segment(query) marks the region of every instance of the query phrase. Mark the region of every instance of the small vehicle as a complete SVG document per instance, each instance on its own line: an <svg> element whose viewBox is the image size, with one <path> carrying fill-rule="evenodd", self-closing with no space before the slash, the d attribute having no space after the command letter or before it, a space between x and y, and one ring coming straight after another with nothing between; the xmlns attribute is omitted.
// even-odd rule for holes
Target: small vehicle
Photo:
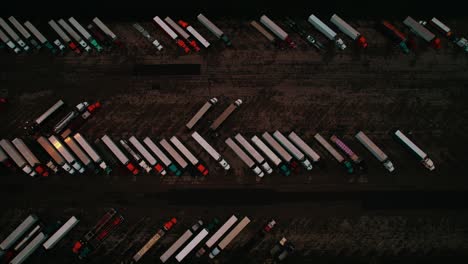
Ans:
<svg viewBox="0 0 468 264"><path fill-rule="evenodd" d="M272 231L271 230L275 227L276 223L277 222L273 219L267 223L263 230L268 233Z"/></svg>

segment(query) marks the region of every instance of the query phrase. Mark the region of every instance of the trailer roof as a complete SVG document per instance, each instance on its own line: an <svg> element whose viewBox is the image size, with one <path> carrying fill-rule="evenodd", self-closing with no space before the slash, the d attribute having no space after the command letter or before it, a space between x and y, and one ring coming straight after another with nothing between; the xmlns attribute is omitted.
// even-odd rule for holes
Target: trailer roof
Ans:
<svg viewBox="0 0 468 264"><path fill-rule="evenodd" d="M431 40L435 38L435 35L419 23L411 17L409 16L402 22L409 27L414 31L421 37L428 42L433 41Z"/></svg>

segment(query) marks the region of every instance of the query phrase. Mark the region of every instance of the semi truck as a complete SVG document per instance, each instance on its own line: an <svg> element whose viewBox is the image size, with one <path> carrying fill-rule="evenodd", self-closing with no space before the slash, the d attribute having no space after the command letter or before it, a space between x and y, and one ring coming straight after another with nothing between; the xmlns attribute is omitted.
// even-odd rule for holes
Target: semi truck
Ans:
<svg viewBox="0 0 468 264"><path fill-rule="evenodd" d="M122 48L124 47L123 43L119 40L112 30L111 30L97 17L96 17L92 20L98 28L111 39L114 44L119 47Z"/></svg>
<svg viewBox="0 0 468 264"><path fill-rule="evenodd" d="M104 135L101 139L102 141L125 167L134 175L138 175L139 171L135 166L123 152L117 146L114 142L108 135Z"/></svg>
<svg viewBox="0 0 468 264"><path fill-rule="evenodd" d="M271 174L274 171L271 167L261 154L239 133L235 136L235 138L240 145L252 156L263 169L267 174Z"/></svg>
<svg viewBox="0 0 468 264"><path fill-rule="evenodd" d="M167 174L167 173L164 168L153 156L141 143L136 137L133 136L129 138L129 141L137 150L156 171L163 176Z"/></svg>
<svg viewBox="0 0 468 264"><path fill-rule="evenodd" d="M15 45L13 41L12 42L8 36L7 36L5 32L3 32L0 28L0 38L15 54L19 54L21 51L21 49Z"/></svg>
<svg viewBox="0 0 468 264"><path fill-rule="evenodd" d="M81 112L85 111L87 106L89 105L88 102L83 102L76 105L76 109L70 112L61 119L53 128L53 132L57 134L58 134L69 125L71 121L77 117Z"/></svg>
<svg viewBox="0 0 468 264"><path fill-rule="evenodd" d="M334 42L337 47L342 50L343 50L347 47L343 40L336 35L338 34L334 31L323 22L317 17L313 14L311 14L308 19L309 23L311 23L315 28L329 39Z"/></svg>
<svg viewBox="0 0 468 264"><path fill-rule="evenodd" d="M8 19L10 22L26 40L34 46L34 48L39 49L42 47L40 45L32 36L16 18L12 16L11 15Z"/></svg>
<svg viewBox="0 0 468 264"><path fill-rule="evenodd" d="M99 138L98 138L94 141L94 145L99 152L102 156L102 159L110 166L116 166L120 164L121 164L119 160L117 160L115 156L110 150L104 142Z"/></svg>
<svg viewBox="0 0 468 264"><path fill-rule="evenodd" d="M159 41L151 36L147 30L143 28L140 24L136 23L134 23L133 26L136 30L142 34L147 40L151 42L154 47L159 51L160 51L164 48L163 47Z"/></svg>
<svg viewBox="0 0 468 264"><path fill-rule="evenodd" d="M211 231L216 227L218 223L218 219L214 218L212 222L206 226L188 243L175 257L178 262L181 262L197 245L201 243L201 242L209 233Z"/></svg>
<svg viewBox="0 0 468 264"><path fill-rule="evenodd" d="M24 24L24 25L36 38L42 45L49 49L52 53L52 54L56 54L57 52L56 48L50 43L47 39L30 21L26 21Z"/></svg>
<svg viewBox="0 0 468 264"><path fill-rule="evenodd" d="M162 139L159 143L179 165L180 166L182 170L185 170L187 168L188 164L185 160L169 143L166 139Z"/></svg>
<svg viewBox="0 0 468 264"><path fill-rule="evenodd" d="M465 38L456 36L449 27L438 19L434 17L428 23L437 29L441 32L451 41L461 48L466 52L468 52L468 40ZM427 23L423 21L424 22L419 22L423 24L421 25L426 25Z"/></svg>
<svg viewBox="0 0 468 264"><path fill-rule="evenodd" d="M385 34L390 37L393 41L397 42L398 45L402 51L406 54L408 54L410 50L409 51L408 44L408 39L404 33L399 30L392 24L388 21L384 20L381 24L382 29Z"/></svg>
<svg viewBox="0 0 468 264"><path fill-rule="evenodd" d="M210 127L210 128L212 131L216 131L224 122L234 111L236 109L243 103L241 99L237 99L234 103L230 104L220 116L214 120Z"/></svg>
<svg viewBox="0 0 468 264"><path fill-rule="evenodd" d="M209 255L210 259L214 258L219 254L221 250L223 250L231 243L233 239L237 237L242 230L249 224L251 220L247 217L244 217L231 231L231 232L226 235L217 246L213 249Z"/></svg>
<svg viewBox="0 0 468 264"><path fill-rule="evenodd" d="M174 136L170 138L170 140L176 147L189 161L203 176L207 176L209 172L205 165L200 162L188 149L177 137Z"/></svg>
<svg viewBox="0 0 468 264"><path fill-rule="evenodd" d="M57 112L57 110L61 108L64 104L65 103L61 100L59 100L53 105L45 112L43 114L33 121L33 124L31 128L33 130L37 128L45 122L45 120L46 120L55 113Z"/></svg>
<svg viewBox="0 0 468 264"><path fill-rule="evenodd" d="M204 139L198 132L194 132L193 134L192 132L192 137L206 152L226 170L230 170L230 166L224 158Z"/></svg>
<svg viewBox="0 0 468 264"><path fill-rule="evenodd" d="M3 18L0 18L0 25L13 40L14 41L26 52L30 50L30 48L16 33L6 22Z"/></svg>
<svg viewBox="0 0 468 264"><path fill-rule="evenodd" d="M9 262L13 257L23 249L27 242L28 242L42 229L42 225L41 224L37 224L32 230L26 234L20 242L16 244L14 248L7 253L5 262Z"/></svg>
<svg viewBox="0 0 468 264"><path fill-rule="evenodd" d="M190 25L186 22L182 20L179 20L178 23L179 25L187 30L193 36L206 48L210 47L210 43L196 30Z"/></svg>
<svg viewBox="0 0 468 264"><path fill-rule="evenodd" d="M69 37L60 27L54 20L50 20L48 23L52 28L59 36L65 43L67 43L70 49L77 54L81 54L81 50L76 43L73 42Z"/></svg>
<svg viewBox="0 0 468 264"><path fill-rule="evenodd" d="M35 215L29 215L26 219L11 232L0 244L0 250L5 251L6 251L12 247L20 238L38 222L39 218Z"/></svg>
<svg viewBox="0 0 468 264"><path fill-rule="evenodd" d="M110 174L112 170L101 157L94 149L90 144L80 133L76 133L73 137L78 143L81 147L89 156L93 161L94 162L108 175Z"/></svg>
<svg viewBox="0 0 468 264"><path fill-rule="evenodd" d="M409 15L403 22L405 25L409 27L412 32L422 38L427 42L430 43L431 46L436 49L440 49L441 47L441 40L438 38L431 32L418 22L411 17Z"/></svg>
<svg viewBox="0 0 468 264"><path fill-rule="evenodd" d="M237 155L248 167L250 169L260 178L264 177L264 173L248 155L230 138L226 138L225 142Z"/></svg>
<svg viewBox="0 0 468 264"><path fill-rule="evenodd" d="M148 173L150 173L152 169L140 155L138 154L131 148L126 140L121 139L119 142L126 151L130 154L140 167Z"/></svg>
<svg viewBox="0 0 468 264"><path fill-rule="evenodd" d="M232 215L212 236L206 241L205 245L198 250L196 254L197 257L201 257L205 252L209 251L218 240L236 223L238 219L235 215Z"/></svg>
<svg viewBox="0 0 468 264"><path fill-rule="evenodd" d="M363 36L354 28L337 15L335 14L331 17L330 21L339 29L346 35L355 41L359 46L363 48L367 48L368 44L367 41L364 36Z"/></svg>
<svg viewBox="0 0 468 264"><path fill-rule="evenodd" d="M63 19L59 19L58 22L65 30L66 31L71 35L73 39L80 44L82 48L84 48L86 52L90 52L91 51L91 47L87 44L75 30Z"/></svg>
<svg viewBox="0 0 468 264"><path fill-rule="evenodd" d="M148 251L150 249L163 237L164 237L169 230L172 229L173 225L177 223L177 222L176 218L172 218L172 219L164 224L162 228L159 229L156 233L139 251L133 256L133 260L134 262L138 262Z"/></svg>
<svg viewBox="0 0 468 264"><path fill-rule="evenodd" d="M74 228L79 221L75 216L72 216L61 227L43 243L42 247L43 246L45 250L49 250L53 248L60 240Z"/></svg>
<svg viewBox="0 0 468 264"><path fill-rule="evenodd" d="M177 176L180 176L182 173L178 166L172 162L156 144L148 137L146 137L143 141L150 150L157 156L166 167L167 168Z"/></svg>
<svg viewBox="0 0 468 264"><path fill-rule="evenodd" d="M13 144L23 156L29 164L34 170L36 172L40 175L44 177L45 177L49 176L49 172L40 162L36 156L25 143L22 139L18 138L15 138L12 142Z"/></svg>
<svg viewBox="0 0 468 264"><path fill-rule="evenodd" d="M160 259L162 263L164 263L184 244L188 241L193 234L203 226L203 222L199 219L196 224L194 224L191 228L187 230L161 255Z"/></svg>
<svg viewBox="0 0 468 264"><path fill-rule="evenodd" d="M295 146L294 146L292 142L287 139L282 133L277 130L273 133L273 137L287 150L293 155L295 159L299 161L304 167L305 169L310 171L313 167L311 163L305 155Z"/></svg>
<svg viewBox="0 0 468 264"><path fill-rule="evenodd" d="M287 17L285 22L291 29L297 33L308 43L314 46L316 49L321 50L325 49L324 45L320 42L313 36L305 31L305 29L304 29L293 20L291 18Z"/></svg>
<svg viewBox="0 0 468 264"><path fill-rule="evenodd" d="M291 172L288 166L282 162L280 158L257 136L253 136L251 139L254 144L267 156L280 171L280 173L286 176L290 176Z"/></svg>
<svg viewBox="0 0 468 264"><path fill-rule="evenodd" d="M355 136L355 137L367 150L373 154L376 159L380 161L383 165L389 172L393 172L394 171L394 167L393 163L389 160L388 156L362 131L359 131Z"/></svg>
<svg viewBox="0 0 468 264"><path fill-rule="evenodd" d="M320 157L317 153L317 152L312 149L308 144L293 131L287 137L301 150L314 162L316 163L320 161Z"/></svg>
<svg viewBox="0 0 468 264"><path fill-rule="evenodd" d="M27 161L21 155L12 144L11 142L5 139L1 139L3 140L0 140L0 145L3 149L8 155L15 163L17 166L27 174L33 177L37 175L37 174L31 167Z"/></svg>
<svg viewBox="0 0 468 264"><path fill-rule="evenodd" d="M56 136L52 135L48 139L50 142L58 151L72 167L80 173L83 173L85 170L81 163L75 159L75 158Z"/></svg>
<svg viewBox="0 0 468 264"><path fill-rule="evenodd" d="M47 153L51 156L53 160L67 172L71 174L75 174L75 169L71 167L52 145L45 137L41 136L37 138L37 141Z"/></svg>
<svg viewBox="0 0 468 264"><path fill-rule="evenodd" d="M167 17L164 19L167 24L168 24L183 38L184 38L195 51L198 52L201 50L196 41L190 37L190 35L186 32L174 21L169 17Z"/></svg>
<svg viewBox="0 0 468 264"><path fill-rule="evenodd" d="M35 252L37 248L39 248L42 243L47 239L48 235L43 232L41 232L36 236L8 263L13 264L20 264L24 262L31 254Z"/></svg>
<svg viewBox="0 0 468 264"><path fill-rule="evenodd" d="M322 146L324 148L341 164L343 165L349 175L354 173L354 169L350 161L346 160L345 159L336 149L331 146L326 139L322 137L319 133L318 133L314 135L314 137Z"/></svg>
<svg viewBox="0 0 468 264"><path fill-rule="evenodd" d="M218 99L216 98L212 98L204 104L197 112L189 121L186 125L186 126L189 130L193 128L199 121L208 111L214 105L218 102Z"/></svg>
<svg viewBox="0 0 468 264"><path fill-rule="evenodd" d="M335 135L332 135L330 138L331 141L339 148L349 156L349 157L354 163L359 165L362 166L364 165L364 162L361 157L360 157L356 154L340 139Z"/></svg>
<svg viewBox="0 0 468 264"><path fill-rule="evenodd" d="M74 17L70 17L68 21L74 26L89 43L91 43L98 52L100 52L104 49L102 47L91 35Z"/></svg>
<svg viewBox="0 0 468 264"><path fill-rule="evenodd" d="M274 22L268 17L266 15L262 15L260 18L260 22L272 32L280 39L285 42L292 48L296 48L297 46L295 42L291 40L290 36L281 28Z"/></svg>
<svg viewBox="0 0 468 264"><path fill-rule="evenodd" d="M250 24L253 27L261 34L270 42L276 45L277 44L276 39L272 34L271 34L262 26L256 21L251 21Z"/></svg>
<svg viewBox="0 0 468 264"><path fill-rule="evenodd" d="M161 19L157 16L156 15L153 19L169 36L171 38L175 41L177 45L183 49L185 53L189 53L190 52L190 48L187 46L183 40L179 38L177 34Z"/></svg>
<svg viewBox="0 0 468 264"><path fill-rule="evenodd" d="M222 31L214 24L207 18L202 14L200 13L197 17L198 21L202 24L213 34L219 39L221 39L228 47L233 45L230 39L225 35L223 31Z"/></svg>
<svg viewBox="0 0 468 264"><path fill-rule="evenodd" d="M394 134L399 141L403 144L410 150L419 158L421 163L428 169L432 172L435 168L434 162L429 158L427 154L418 147L418 146L399 130L398 130L394 132Z"/></svg>
<svg viewBox="0 0 468 264"><path fill-rule="evenodd" d="M286 149L281 146L268 132L263 132L262 137L277 154L282 158L284 162L290 166L290 168L294 169L298 166L297 165L293 159L293 158L286 150Z"/></svg>
<svg viewBox="0 0 468 264"><path fill-rule="evenodd" d="M84 152L75 140L71 137L68 137L64 139L64 141L75 155L76 155L83 165L94 171L96 171L96 169L92 161L88 155Z"/></svg>

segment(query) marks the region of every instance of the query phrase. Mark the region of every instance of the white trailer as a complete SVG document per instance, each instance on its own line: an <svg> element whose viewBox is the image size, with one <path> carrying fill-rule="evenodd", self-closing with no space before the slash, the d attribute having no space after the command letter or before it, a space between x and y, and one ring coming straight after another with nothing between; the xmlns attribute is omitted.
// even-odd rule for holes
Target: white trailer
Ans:
<svg viewBox="0 0 468 264"><path fill-rule="evenodd" d="M269 144L271 148L273 148L276 152L285 162L290 163L293 161L293 157L271 136L268 132L264 132L262 135L262 138Z"/></svg>
<svg viewBox="0 0 468 264"><path fill-rule="evenodd" d="M14 162L15 162L17 166L27 174L33 177L37 175L35 171L33 170L29 164L17 150L12 144L11 142L5 139L1 139L3 140L0 140L0 145L3 149Z"/></svg>
<svg viewBox="0 0 468 264"><path fill-rule="evenodd" d="M56 51L54 47L44 36L30 21L26 21L24 24L25 27L28 28L31 33L38 39L41 44L45 46L54 54L56 53ZM64 49L64 46L62 45L63 48L59 49L62 50Z"/></svg>
<svg viewBox="0 0 468 264"><path fill-rule="evenodd" d="M319 31L332 41L334 41L336 46L340 49L343 50L347 47L346 46L342 39L338 37L336 32L334 31L318 18L315 15L311 14L308 19L309 23L310 23Z"/></svg>
<svg viewBox="0 0 468 264"><path fill-rule="evenodd" d="M98 52L102 51L103 49L91 35L74 17L70 17L68 21L80 32L83 37L87 40L95 47Z"/></svg>
<svg viewBox="0 0 468 264"><path fill-rule="evenodd" d="M411 29L414 33L422 38L426 41L428 42L432 42L436 37L435 35L418 22L411 17L409 16L402 22Z"/></svg>
<svg viewBox="0 0 468 264"><path fill-rule="evenodd" d="M81 37L73 28L69 26L67 22L63 19L59 19L58 22L75 40L76 41L88 52L91 51L91 48Z"/></svg>
<svg viewBox="0 0 468 264"><path fill-rule="evenodd" d="M117 36L115 35L113 31L112 31L97 17L95 17L92 21L96 24L98 28L108 36L114 41L117 40Z"/></svg>
<svg viewBox="0 0 468 264"><path fill-rule="evenodd" d="M56 136L53 135L48 138L50 142L59 152L71 166L81 173L83 173L85 170L81 163L75 159L75 158Z"/></svg>
<svg viewBox="0 0 468 264"><path fill-rule="evenodd" d="M205 245L208 249L212 247L231 227L237 222L238 218L234 215L232 215L213 235L213 236L210 237L205 244Z"/></svg>
<svg viewBox="0 0 468 264"><path fill-rule="evenodd" d="M228 106L223 113L214 120L210 127L210 128L212 131L216 131L225 121L234 111L236 109L243 103L241 99L237 99L237 100Z"/></svg>
<svg viewBox="0 0 468 264"><path fill-rule="evenodd" d="M196 30L186 22L181 20L178 21L179 25L186 29L189 32L206 48L210 47L210 43Z"/></svg>
<svg viewBox="0 0 468 264"><path fill-rule="evenodd" d="M463 48L465 52L468 52L468 41L466 38L462 37L455 36L449 27L439 20L437 18L433 17L430 21L434 26L444 33L447 38L448 38L454 43L461 48Z"/></svg>
<svg viewBox="0 0 468 264"><path fill-rule="evenodd" d="M71 167L61 155L52 145L46 138L41 136L36 140L52 158L54 161L66 171L71 174L75 174L75 169Z"/></svg>
<svg viewBox="0 0 468 264"><path fill-rule="evenodd" d="M16 33L6 22L6 21L1 18L0 19L0 25L10 36L13 40L17 42L19 46L23 48L25 51L29 51L30 49L30 48Z"/></svg>
<svg viewBox="0 0 468 264"><path fill-rule="evenodd" d="M12 233L0 243L0 248L2 251L6 251L16 243L28 230L38 222L38 217L34 215L29 215L21 224L14 229Z"/></svg>
<svg viewBox="0 0 468 264"><path fill-rule="evenodd" d="M231 46L232 44L228 37L214 24L207 18L202 14L200 13L197 17L198 21L202 24L219 39L221 39L227 46Z"/></svg>
<svg viewBox="0 0 468 264"><path fill-rule="evenodd" d="M415 155L419 157L421 162L425 167L431 171L435 170L435 166L433 162L424 151L423 151L413 142L405 135L399 130L397 130L394 134L398 139L412 151Z"/></svg>
<svg viewBox="0 0 468 264"><path fill-rule="evenodd" d="M18 138L15 138L12 142L13 144L18 150L30 165L35 171L43 176L48 176L49 174L47 170L42 166L40 162L36 156L25 143L22 139Z"/></svg>
<svg viewBox="0 0 468 264"><path fill-rule="evenodd" d="M189 229L181 236L161 255L160 259L162 263L164 263L190 238L193 234L193 232L196 232L203 224L203 223L200 219L198 222Z"/></svg>
<svg viewBox="0 0 468 264"><path fill-rule="evenodd" d="M338 15L334 14L331 18L330 21L346 35L357 42L358 45L364 48L365 48L369 45L368 44L364 36L363 36L354 28L338 16Z"/></svg>
<svg viewBox="0 0 468 264"><path fill-rule="evenodd" d="M60 27L54 20L50 20L48 23L52 28L59 36L70 48L73 51L77 54L81 54L81 50L79 48L68 36ZM58 46L61 47L61 45L60 41L57 41L57 40L53 42Z"/></svg>
<svg viewBox="0 0 468 264"><path fill-rule="evenodd" d="M192 138L199 143L200 146L212 157L226 170L230 170L230 166L224 158L222 158L220 154L197 132L193 132L195 133L192 133Z"/></svg>
<svg viewBox="0 0 468 264"><path fill-rule="evenodd" d="M296 48L296 44L292 41L287 33L269 18L265 15L262 15L260 18L260 22L272 32L280 39L288 43L288 45L292 48Z"/></svg>
<svg viewBox="0 0 468 264"><path fill-rule="evenodd" d="M35 120L35 125L40 125L48 118L60 108L64 105L64 101L60 100L53 105L45 112Z"/></svg>
<svg viewBox="0 0 468 264"><path fill-rule="evenodd" d="M144 159L131 148L126 140L122 140L122 138L119 142L123 147L133 158L139 165L142 169L143 169L148 173L153 169L148 165Z"/></svg>
<svg viewBox="0 0 468 264"><path fill-rule="evenodd" d="M171 146L167 140L163 139L159 142L159 143L180 166L183 169L185 169L188 165L184 158L182 158L176 150Z"/></svg>
<svg viewBox="0 0 468 264"><path fill-rule="evenodd" d="M153 166L156 171L162 175L166 175L167 173L164 169L153 156L141 143L136 137L133 136L129 138L129 141L137 150L148 162L151 166Z"/></svg>
<svg viewBox="0 0 468 264"><path fill-rule="evenodd" d="M26 30L22 24L18 22L18 21L15 17L11 16L8 19L10 22L26 40L30 42L36 49L40 49L41 47L37 41L33 38L32 39L32 35Z"/></svg>
<svg viewBox="0 0 468 264"><path fill-rule="evenodd" d="M41 232L24 247L22 251L21 251L11 260L10 264L20 264L24 262L40 245L46 240L48 236L42 232Z"/></svg>
<svg viewBox="0 0 468 264"><path fill-rule="evenodd" d="M350 174L354 173L354 169L350 161L346 160L345 159L330 143L318 133L314 135L314 137L330 154L341 164L343 164L349 174Z"/></svg>
<svg viewBox="0 0 468 264"><path fill-rule="evenodd" d="M261 154L239 133L235 136L235 138L239 143L239 144L243 146L246 151L257 161L257 163L261 165L263 169L267 174L270 174L274 171L271 167Z"/></svg>
<svg viewBox="0 0 468 264"><path fill-rule="evenodd" d="M94 149L90 144L80 133L75 133L74 138L83 149L89 156L102 170L106 172L106 174L110 174L112 170L105 162L101 157Z"/></svg>
<svg viewBox="0 0 468 264"><path fill-rule="evenodd" d="M250 219L248 217L244 217L231 231L231 232L226 235L217 246L212 251L208 256L212 259L217 256L220 252L220 251L225 249L232 241L235 237L237 237L242 230L250 223Z"/></svg>
<svg viewBox="0 0 468 264"><path fill-rule="evenodd" d="M178 253L175 257L178 262L180 262L197 246L209 233L209 231L205 228L204 228Z"/></svg>
<svg viewBox="0 0 468 264"><path fill-rule="evenodd" d="M9 37L0 29L0 38L10 49L14 51L15 54L17 54L21 52L21 49L15 45L13 41L11 41Z"/></svg>
<svg viewBox="0 0 468 264"><path fill-rule="evenodd" d="M79 220L74 216L73 216L62 225L55 233L46 240L43 244L44 249L49 250L53 248L65 235L71 231L76 224L78 224Z"/></svg>
<svg viewBox="0 0 468 264"><path fill-rule="evenodd" d="M311 163L304 154L297 147L293 145L293 143L288 140L282 133L277 130L273 133L273 137L285 148L299 161L300 161L303 166L308 170L312 170L312 168L313 168Z"/></svg>
<svg viewBox="0 0 468 264"><path fill-rule="evenodd" d="M226 138L225 142L239 157L248 167L248 168L253 170L256 175L261 178L264 176L264 173L248 155L230 138Z"/></svg>
<svg viewBox="0 0 468 264"><path fill-rule="evenodd" d="M166 23L170 25L181 37L187 40L187 41L193 49L197 52L198 52L201 50L196 41L192 39L188 33L184 30L176 23L169 17L166 17L165 19Z"/></svg>
<svg viewBox="0 0 468 264"><path fill-rule="evenodd" d="M320 160L320 156L303 140L293 131L288 136L289 139L300 149L312 160L315 162L319 162Z"/></svg>
<svg viewBox="0 0 468 264"><path fill-rule="evenodd" d="M218 102L218 99L216 98L212 98L204 104L198 111L189 121L186 125L186 126L188 129L192 129L201 118L207 113L210 108Z"/></svg>
<svg viewBox="0 0 468 264"><path fill-rule="evenodd" d="M180 176L182 173L175 163L173 163L166 155L149 137L146 137L143 141L148 147L161 161L165 166L177 176Z"/></svg>
<svg viewBox="0 0 468 264"><path fill-rule="evenodd" d="M251 139L252 142L269 158L273 163L277 167L281 165L281 159L257 136L253 136Z"/></svg>
<svg viewBox="0 0 468 264"><path fill-rule="evenodd" d="M170 140L176 147L189 161L192 165L197 166L199 163L199 161L187 148L177 137L174 136L170 138Z"/></svg>
<svg viewBox="0 0 468 264"><path fill-rule="evenodd" d="M179 37L178 36L163 20L157 16L156 16L152 19L172 38L174 40L175 40Z"/></svg>
<svg viewBox="0 0 468 264"><path fill-rule="evenodd" d="M71 137L68 137L64 139L64 141L72 151L77 156L84 166L86 166L94 170L94 165L92 161L88 155L82 150L75 140Z"/></svg>
<svg viewBox="0 0 468 264"><path fill-rule="evenodd" d="M28 234L24 236L22 240L17 244L15 246L13 249L13 251L18 252L26 243L27 242L41 230L41 225L38 225L34 227Z"/></svg>
<svg viewBox="0 0 468 264"><path fill-rule="evenodd" d="M359 131L355 136L356 139L370 152L380 161L389 172L393 172L394 168L393 163L389 160L387 155L363 132Z"/></svg>

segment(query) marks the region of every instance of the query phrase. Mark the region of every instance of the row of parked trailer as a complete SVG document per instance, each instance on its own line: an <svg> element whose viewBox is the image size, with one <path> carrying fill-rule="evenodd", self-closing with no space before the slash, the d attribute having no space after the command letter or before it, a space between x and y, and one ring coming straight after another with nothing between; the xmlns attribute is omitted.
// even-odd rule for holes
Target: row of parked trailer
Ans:
<svg viewBox="0 0 468 264"><path fill-rule="evenodd" d="M13 15L7 19L10 23L0 17L0 38L3 42L0 47L7 47L16 54L46 47L54 54L63 53L67 48L78 54L94 50L100 52L106 48L116 46L123 49L124 45L114 32L97 17L85 27L72 16L68 19L48 20L48 34L43 34L46 30L40 32L29 20L21 24ZM152 21L164 32L186 53L197 52L210 47L211 43L186 21L182 20L175 21L170 17L162 18L155 16ZM436 49L441 49L441 41L428 27L435 29L466 52L468 52L468 43L467 39L455 35L448 26L435 17L428 21L417 21L409 16L403 20L403 24L407 26L412 33L421 38ZM282 27L267 16L263 14L259 20L261 24L254 20L250 24L271 42L280 47L288 47L295 48L296 44ZM384 20L379 25L383 32L391 38L405 53L409 53L411 47L415 46L410 37L388 21ZM368 46L367 39L356 29L336 14L333 14L330 19L331 24L354 42L360 47L364 48ZM338 49L344 50L347 46L334 30L314 14L310 14L307 20L315 29L336 45ZM318 41L317 37L301 26L293 19L286 17L284 24L310 44L320 50L325 49L325 45ZM225 33L203 14L199 14L196 19L211 32L216 38L221 40L228 46L232 45L230 38ZM131 25L160 52L164 48L163 43L151 34L138 22ZM45 35L51 36L48 39Z"/></svg>
<svg viewBox="0 0 468 264"><path fill-rule="evenodd" d="M251 221L249 217L239 217L232 214L222 225L216 217L207 223L199 219L176 239L159 257L161 262L165 263L174 259L178 262L192 258L200 258L206 256L213 259L228 247L231 243L246 227ZM15 228L0 244L0 256L5 263L16 264L22 263L31 255L37 251L47 252L53 249L80 221L74 216L70 217L63 225L60 221L47 226L35 215L30 215ZM107 238L124 223L124 218L116 209L109 209L95 225L72 245L72 252L77 255L79 259L87 258L100 247ZM169 233L178 222L176 218L172 218L160 227L155 233L131 258L132 263L139 263L143 256ZM291 243L284 245L285 237L279 242L285 248L275 245L270 253L282 261L291 251ZM275 220L269 220L262 228L260 234L262 238L273 230L277 224Z"/></svg>

